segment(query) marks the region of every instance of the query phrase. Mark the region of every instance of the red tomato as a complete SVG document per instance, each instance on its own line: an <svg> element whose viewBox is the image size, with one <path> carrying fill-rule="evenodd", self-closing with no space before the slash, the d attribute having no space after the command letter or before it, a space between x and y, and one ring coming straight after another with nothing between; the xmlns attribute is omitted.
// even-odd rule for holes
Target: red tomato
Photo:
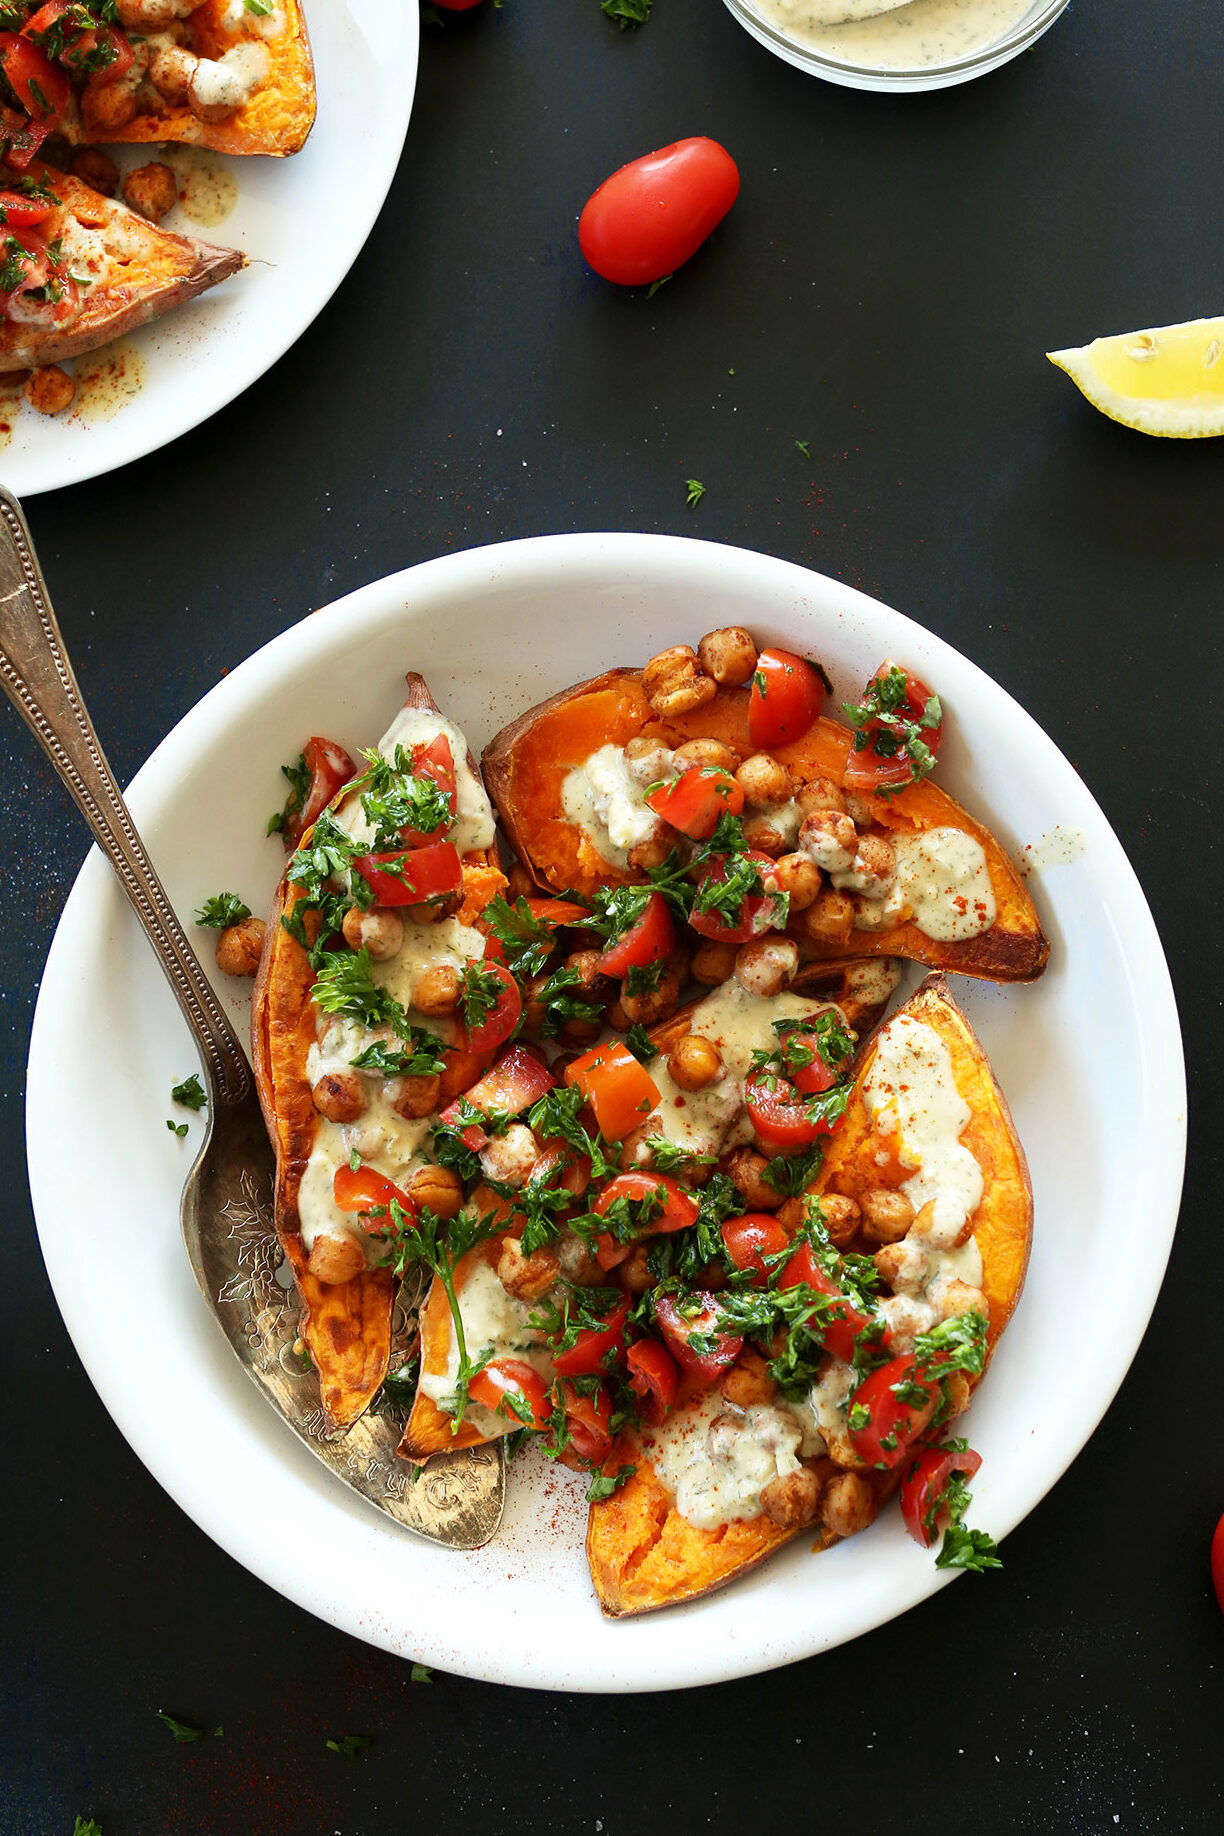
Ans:
<svg viewBox="0 0 1224 1836"><path fill-rule="evenodd" d="M743 789L730 773L715 767L695 766L683 772L680 777L647 793L645 803L669 825L694 840L707 840L712 836L721 815L738 816L741 812L745 801Z"/></svg>
<svg viewBox="0 0 1224 1836"><path fill-rule="evenodd" d="M919 1378L916 1358L909 1354L895 1358L869 1375L851 1397L850 1418L854 1420L857 1409L866 1409L869 1419L864 1425L849 1428L853 1449L869 1464L891 1468L899 1465L934 1413L941 1397L940 1385L928 1366L926 1374ZM903 1401L895 1392L912 1383L916 1386L912 1397Z"/></svg>
<svg viewBox="0 0 1224 1836"><path fill-rule="evenodd" d="M493 1006L475 1026L463 1025L464 1038L469 1049L476 1052L492 1051L505 1042L515 1030L522 1012L522 995L509 969L497 962L487 960L479 966L480 977L494 977L501 987Z"/></svg>
<svg viewBox="0 0 1224 1836"><path fill-rule="evenodd" d="M653 1309L656 1321L670 1350L681 1368L703 1379L711 1380L736 1360L743 1345L743 1336L717 1331L718 1310L716 1297L710 1292L696 1291L680 1302L672 1295L656 1298ZM696 1351L689 1344L693 1335L713 1335L713 1348L708 1351Z"/></svg>
<svg viewBox="0 0 1224 1836"><path fill-rule="evenodd" d="M528 898L526 902L532 917L540 924L554 929L580 923L591 916L586 907L574 901L550 898Z"/></svg>
<svg viewBox="0 0 1224 1836"><path fill-rule="evenodd" d="M299 844L306 829L310 827L339 791L355 774L356 770L353 760L344 748L324 738L312 735L304 749L305 764L311 775L306 797L300 810L288 818L285 833L288 844L294 848Z"/></svg>
<svg viewBox="0 0 1224 1836"><path fill-rule="evenodd" d="M1211 1545L1211 1562L1213 1581L1218 1603L1224 1612L1224 1516L1216 1526ZM632 1364L632 1348L629 1360Z"/></svg>
<svg viewBox="0 0 1224 1836"><path fill-rule="evenodd" d="M745 1103L756 1134L765 1146L788 1152L809 1146L822 1135L834 1132L825 1122L809 1115L805 1101L789 1081L770 1071L756 1070L750 1072L745 1082Z"/></svg>
<svg viewBox="0 0 1224 1836"><path fill-rule="evenodd" d="M491 1360L470 1382L469 1393L472 1400L502 1415L513 1427L528 1426L536 1429L546 1427L550 1415L546 1388L542 1378L534 1367L522 1360L507 1358ZM507 1396L517 1397L526 1405L530 1420L525 1419L514 1409L503 1403Z"/></svg>
<svg viewBox="0 0 1224 1836"><path fill-rule="evenodd" d="M763 1285L768 1273L763 1260L765 1256L778 1254L787 1248L790 1240L784 1228L772 1214L750 1213L726 1218L720 1226L723 1240L732 1261L739 1270L752 1269L756 1271L755 1285Z"/></svg>
<svg viewBox="0 0 1224 1836"><path fill-rule="evenodd" d="M20 104L35 121L45 125L52 125L66 114L71 100L71 89L67 76L28 39L10 32L0 32L0 65Z"/></svg>
<svg viewBox="0 0 1224 1836"><path fill-rule="evenodd" d="M100 49L109 53L110 61L89 72L93 87L109 86L126 73L135 61L133 48L122 32L113 27L84 30L69 41L60 55L59 62L75 72L87 71L91 63L95 63Z"/></svg>
<svg viewBox="0 0 1224 1836"><path fill-rule="evenodd" d="M51 215L56 206L24 197L18 193L0 189L0 223L9 229L21 229L40 223Z"/></svg>
<svg viewBox="0 0 1224 1836"><path fill-rule="evenodd" d="M860 730L868 742L861 750L857 747L850 752L844 772L844 786L849 791L880 791L900 788L914 780L913 763L903 748L892 756L880 757L874 749L875 736L899 730L880 719L868 719ZM909 724L932 753L937 755L942 741L942 719L935 728L923 728L920 724L933 693L920 679L890 660L884 660L865 690L864 700L870 698L876 685L898 669L905 678L904 695L892 711L896 721Z"/></svg>
<svg viewBox="0 0 1224 1836"><path fill-rule="evenodd" d="M622 1042L614 1041L597 1047L569 1064L564 1073L566 1083L578 1087L593 1110L598 1128L608 1140L619 1141L650 1114L659 1101L659 1091L648 1072Z"/></svg>
<svg viewBox="0 0 1224 1836"><path fill-rule="evenodd" d="M698 911L695 897L689 920L691 927L702 935L718 941L734 943L745 942L763 933L771 927L776 910L774 899L766 894L751 894L744 898L734 919L728 922L720 913ZM697 886L697 894L710 881L724 881L727 877L726 856L718 856L710 863ZM756 863L762 873L772 869L775 864L767 854L750 850L747 857Z"/></svg>
<svg viewBox="0 0 1224 1836"><path fill-rule="evenodd" d="M808 732L820 715L827 691L825 680L813 665L795 654L777 648L760 651L749 695L748 718L749 739L755 748L768 750L774 747L794 743Z"/></svg>
<svg viewBox="0 0 1224 1836"><path fill-rule="evenodd" d="M72 4L74 0L46 0L46 3L27 19L22 29L22 35L29 37L37 37L48 30Z"/></svg>
<svg viewBox="0 0 1224 1836"><path fill-rule="evenodd" d="M908 1533L924 1548L930 1547L934 1537L946 1528L950 1518L946 1508L933 1517L930 1523L926 1521L954 1472L972 1478L981 1466L981 1457L970 1449L948 1452L935 1447L918 1451L902 1482L899 1504Z"/></svg>
<svg viewBox="0 0 1224 1836"><path fill-rule="evenodd" d="M462 1101L469 1106L485 1112L496 1110L518 1116L542 1097L553 1085L554 1080L546 1068L530 1053L517 1045L509 1049L496 1064L465 1092ZM478 1123L470 1122L461 1129L464 1144L477 1153L487 1144L489 1137ZM442 1124L454 1128L460 1126L460 1100L456 1099L438 1117Z"/></svg>
<svg viewBox="0 0 1224 1836"><path fill-rule="evenodd" d="M479 3L479 0L438 0L438 4L442 5L445 10L452 11L461 11L470 10Z"/></svg>
<svg viewBox="0 0 1224 1836"><path fill-rule="evenodd" d="M831 1310L827 1323L817 1334L826 1350L832 1355L848 1363L853 1359L858 1336L871 1322L868 1316L853 1306L834 1281L819 1265L809 1244L803 1242L784 1266L778 1282L779 1288L787 1288L802 1283L821 1294L835 1299L840 1303Z"/></svg>
<svg viewBox="0 0 1224 1836"><path fill-rule="evenodd" d="M693 1223L698 1215L698 1203L667 1175L627 1172L614 1177L595 1200L593 1209L602 1217L617 1199L624 1198L634 1201L663 1197L663 1210L640 1230L640 1238L672 1233ZM630 1255L635 1244L619 1242L611 1233L603 1233L596 1240L596 1260L605 1271L616 1267Z"/></svg>
<svg viewBox="0 0 1224 1836"><path fill-rule="evenodd" d="M622 285L644 285L670 275L694 254L734 204L741 184L735 163L719 144L705 137L694 137L671 144L621 167L596 190L582 211L578 229L581 250L588 264L604 278Z"/></svg>
<svg viewBox="0 0 1224 1836"><path fill-rule="evenodd" d="M555 1354L553 1360L556 1371L567 1376L600 1374L607 1368L606 1359L611 1352L618 1362L624 1353L625 1326L630 1305L627 1299L618 1304L607 1314L601 1327L581 1330L572 1348Z"/></svg>
<svg viewBox="0 0 1224 1836"><path fill-rule="evenodd" d="M30 121L15 110L3 106L0 110L0 140L5 164L15 171L24 170L48 136L50 129Z"/></svg>
<svg viewBox="0 0 1224 1836"><path fill-rule="evenodd" d="M387 1227L389 1207L394 1200L410 1218L416 1216L416 1207L403 1190L389 1179L368 1167L353 1168L346 1163L336 1169L333 1182L333 1199L339 1210L363 1213L363 1227L372 1232L377 1232ZM377 1217L365 1215L380 1209L385 1215Z"/></svg>
<svg viewBox="0 0 1224 1836"><path fill-rule="evenodd" d="M604 950L600 960L600 970L615 977L624 978L631 967L644 967L660 958L670 955L675 946L675 931L673 921L665 899L658 892L650 894L641 916L627 931Z"/></svg>
<svg viewBox="0 0 1224 1836"><path fill-rule="evenodd" d="M451 842L439 842L428 846L355 857L354 866L371 887L379 904L385 906L416 905L447 897L461 889L463 881L460 856Z"/></svg>
<svg viewBox="0 0 1224 1836"><path fill-rule="evenodd" d="M676 1363L664 1346L651 1339L643 1339L629 1346L627 1357L630 1388L640 1400L639 1414L652 1426L661 1426L674 1405L679 1375Z"/></svg>
<svg viewBox="0 0 1224 1836"><path fill-rule="evenodd" d="M562 1383L560 1387L565 1410L571 1445L580 1460L589 1465L596 1465L604 1459L612 1443L610 1397L602 1384L592 1393L581 1393L572 1384Z"/></svg>
<svg viewBox="0 0 1224 1836"><path fill-rule="evenodd" d="M430 779L438 788L448 804L452 824L457 812L457 786L456 771L451 745L445 734L439 734L427 744L414 748L412 754L413 776ZM429 831L418 830L406 825L400 831L403 842L410 847L424 847L437 842L445 832L445 827Z"/></svg>

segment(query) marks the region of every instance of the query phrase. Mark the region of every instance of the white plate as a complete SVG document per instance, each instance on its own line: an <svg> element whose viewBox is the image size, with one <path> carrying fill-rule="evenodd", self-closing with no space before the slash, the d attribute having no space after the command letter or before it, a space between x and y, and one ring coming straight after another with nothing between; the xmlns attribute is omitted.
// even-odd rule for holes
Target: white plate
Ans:
<svg viewBox="0 0 1224 1836"><path fill-rule="evenodd" d="M515 712L575 680L729 621L822 657L842 695L860 686L884 655L899 656L939 689L950 709L939 777L1017 850L1056 828L1083 832L1083 853L1032 880L1053 954L1039 984L1005 991L959 981L956 988L989 1050L1031 1160L1037 1228L1028 1287L972 1413L972 1439L986 1461L975 1487L974 1521L1003 1538L1057 1479L1094 1429L1130 1364L1158 1292L1176 1219L1184 1155L1184 1075L1178 1022L1164 958L1143 896L1117 839L1068 762L1008 695L952 648L873 599L780 560L695 541L644 535L566 535L495 546L434 560L361 590L283 634L225 678L167 737L132 783L131 806L180 913L222 888L261 904L283 860L263 825L284 790L277 770L313 731L356 747L372 744L397 706L403 670L418 668L477 749ZM307 1609L373 1644L475 1677L560 1689L654 1689L713 1682L810 1655L872 1628L934 1592L947 1579L903 1532L897 1511L817 1560L801 1542L710 1600L641 1620L609 1624L597 1611L583 1557L581 1484L565 1471L512 1470L505 1528L485 1550L459 1556L410 1538L332 1479L259 1399L200 1300L178 1235L177 1198L192 1152L165 1130L170 1086L193 1068L195 1056L170 995L107 867L95 854L85 864L53 942L35 1018L29 1073L28 1138L33 1193L46 1264L70 1333L109 1411L149 1469L202 1528L246 1566ZM221 991L241 1024L247 1000L229 983ZM1008 1584L1006 1571L982 1593L981 1613Z"/></svg>
<svg viewBox="0 0 1224 1836"><path fill-rule="evenodd" d="M289 158L217 159L238 182L238 202L230 215L213 228L194 223L176 206L164 226L247 252L249 268L131 337L145 368L143 387L108 419L88 420L76 411L49 419L25 407L12 419L12 438L0 453L0 474L7 488L23 497L97 476L150 453L203 422L263 375L299 337L330 299L363 247L390 187L402 150L415 88L419 42L419 9L400 0L305 0L318 88L318 118L303 151ZM155 147L112 150L125 168L159 156Z"/></svg>

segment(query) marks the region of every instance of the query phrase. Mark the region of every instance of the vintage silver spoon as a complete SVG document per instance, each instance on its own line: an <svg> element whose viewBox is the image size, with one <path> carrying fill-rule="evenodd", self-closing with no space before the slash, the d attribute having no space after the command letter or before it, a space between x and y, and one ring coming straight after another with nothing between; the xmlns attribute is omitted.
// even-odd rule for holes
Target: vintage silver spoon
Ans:
<svg viewBox="0 0 1224 1836"><path fill-rule="evenodd" d="M71 669L18 501L0 488L0 676L5 690L47 753L114 869L176 995L202 1057L209 1097L204 1142L185 1184L179 1220L199 1290L243 1367L306 1446L336 1475L404 1528L460 1550L482 1546L498 1528L504 1504L504 1460L500 1444L435 1456L417 1479L394 1455L401 1425L393 1415L369 1412L343 1434L329 1434L321 1413L315 1377L292 1352L298 1316L272 1221L273 1159L249 1063L177 919L146 854L96 736Z"/></svg>

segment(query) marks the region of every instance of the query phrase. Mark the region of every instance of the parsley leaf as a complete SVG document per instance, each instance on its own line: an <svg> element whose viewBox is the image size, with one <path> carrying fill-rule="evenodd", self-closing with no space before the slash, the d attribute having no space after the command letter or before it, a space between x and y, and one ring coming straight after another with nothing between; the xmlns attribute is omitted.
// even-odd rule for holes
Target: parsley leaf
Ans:
<svg viewBox="0 0 1224 1836"><path fill-rule="evenodd" d="M102 1827L91 1818L86 1819L77 1814L74 1826L73 1836L103 1836Z"/></svg>
<svg viewBox="0 0 1224 1836"><path fill-rule="evenodd" d="M995 1542L987 1533L967 1528L962 1524L952 1522L946 1530L942 1546L936 1560L936 1568L960 1568L983 1573L987 1568L1002 1568Z"/></svg>
<svg viewBox="0 0 1224 1836"><path fill-rule="evenodd" d="M194 921L199 926L220 929L242 922L251 917L251 910L236 894L225 892L206 899L196 911Z"/></svg>
<svg viewBox="0 0 1224 1836"><path fill-rule="evenodd" d="M599 1473L594 1474L585 1497L588 1503L594 1503L611 1496L615 1491L637 1472L636 1464L622 1464L614 1475Z"/></svg>
<svg viewBox="0 0 1224 1836"><path fill-rule="evenodd" d="M653 0L601 0L601 9L608 18L616 21L622 31L640 26L648 21L652 8Z"/></svg>
<svg viewBox="0 0 1224 1836"><path fill-rule="evenodd" d="M654 1057L658 1056L659 1048L655 1046L646 1030L642 1025L635 1023L624 1037L624 1043L630 1052L643 1064L649 1064Z"/></svg>
<svg viewBox="0 0 1224 1836"><path fill-rule="evenodd" d="M576 967L568 965L558 970L531 993L531 1001L541 1005L544 1011L538 1029L542 1037L551 1038L560 1034L566 1021L572 1019L598 1024L602 1018L602 1008L591 1001L582 999L572 991L583 986L580 974Z"/></svg>
<svg viewBox="0 0 1224 1836"><path fill-rule="evenodd" d="M313 1000L324 1012L348 1014L360 1020L368 1027L393 1021L404 1013L401 1005L388 990L374 982L369 949L364 947L359 952L341 951L333 953L319 971L311 991Z"/></svg>
<svg viewBox="0 0 1224 1836"><path fill-rule="evenodd" d="M354 1734L345 1734L338 1740L328 1738L325 1744L327 1749L353 1760L371 1746L371 1737Z"/></svg>
<svg viewBox="0 0 1224 1836"><path fill-rule="evenodd" d="M309 790L312 775L303 752L294 763L281 766L281 773L289 782L290 790L282 810L273 814L269 819L266 831L268 835L287 832L291 819L301 813Z"/></svg>
<svg viewBox="0 0 1224 1836"><path fill-rule="evenodd" d="M161 1711L156 1711L157 1718L169 1727L177 1744L192 1744L204 1738L208 1730L183 1723ZM221 1738L223 1734L223 1728L219 1726L211 1730L214 1737Z"/></svg>
<svg viewBox="0 0 1224 1836"><path fill-rule="evenodd" d="M796 439L794 443L795 446L806 458L811 459L811 444L807 441Z"/></svg>
<svg viewBox="0 0 1224 1836"><path fill-rule="evenodd" d="M506 986L495 971L477 962L468 961L461 975L459 1001L465 1026L469 1032L474 1032L486 1021L506 991Z"/></svg>
<svg viewBox="0 0 1224 1836"><path fill-rule="evenodd" d="M382 1040L376 1040L350 1061L354 1068L375 1072L391 1077L408 1076L440 1076L445 1069L442 1043L436 1035L424 1028L408 1024L405 1035L406 1049L398 1049Z"/></svg>
<svg viewBox="0 0 1224 1836"><path fill-rule="evenodd" d="M370 1214L379 1227L374 1234L385 1241L387 1248L379 1264L401 1278L409 1269L422 1264L440 1283L448 1301L459 1355L454 1394L438 1404L452 1416L451 1434L457 1433L466 1410L470 1383L487 1361L492 1347L474 1361L469 1354L454 1282L456 1264L474 1247L505 1228L491 1213L479 1217L465 1210L448 1224L426 1208L413 1220L393 1199L385 1217Z"/></svg>
<svg viewBox="0 0 1224 1836"><path fill-rule="evenodd" d="M659 957L647 965L630 965L625 981L625 992L631 996L636 996L657 990L667 960L663 957Z"/></svg>
<svg viewBox="0 0 1224 1836"><path fill-rule="evenodd" d="M983 1315L973 1310L944 1320L928 1331L915 1336L913 1350L918 1368L926 1374L943 1378L960 1369L973 1376L979 1376L985 1367L987 1324Z"/></svg>
<svg viewBox="0 0 1224 1836"><path fill-rule="evenodd" d="M167 1129L181 1139L186 1137L188 1130L188 1125L185 1121L177 1125L172 1119L167 1119L166 1122Z"/></svg>
<svg viewBox="0 0 1224 1836"><path fill-rule="evenodd" d="M591 1160L592 1180L601 1180L613 1169L603 1150L602 1136L597 1132L592 1136L580 1122L579 1113L585 1102L584 1094L574 1086L554 1086L534 1105L526 1117L527 1124L539 1139L560 1138Z"/></svg>
<svg viewBox="0 0 1224 1836"><path fill-rule="evenodd" d="M428 1684L433 1682L432 1668L424 1663L413 1662L411 1666L410 1681L414 1684Z"/></svg>
<svg viewBox="0 0 1224 1836"><path fill-rule="evenodd" d="M174 1102L193 1111L198 1111L207 1105L208 1099L197 1075L192 1073L187 1079L172 1087L171 1095Z"/></svg>
<svg viewBox="0 0 1224 1836"><path fill-rule="evenodd" d="M695 507L706 493L706 486L697 479L690 478L685 481L686 487L686 506L691 509Z"/></svg>
<svg viewBox="0 0 1224 1836"><path fill-rule="evenodd" d="M508 966L517 979L531 978L541 973L556 944L555 930L532 915L525 897L520 896L512 906L499 894L485 907L484 916L491 930L504 947Z"/></svg>

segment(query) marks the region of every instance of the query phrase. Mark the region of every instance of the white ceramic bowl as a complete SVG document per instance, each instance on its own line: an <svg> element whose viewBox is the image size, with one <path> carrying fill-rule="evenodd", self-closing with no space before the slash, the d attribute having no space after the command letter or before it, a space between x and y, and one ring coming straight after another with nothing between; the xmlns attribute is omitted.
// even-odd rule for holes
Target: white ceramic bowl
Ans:
<svg viewBox="0 0 1224 1836"><path fill-rule="evenodd" d="M777 55L798 68L842 86L889 93L928 91L963 83L1000 67L1031 47L1053 25L1068 5L1070 0L1035 0L1017 24L993 41L948 62L918 67L885 67L824 54L791 35L750 0L725 0L728 10L751 35Z"/></svg>
<svg viewBox="0 0 1224 1836"><path fill-rule="evenodd" d="M1160 1286L1178 1206L1184 1150L1184 1076L1174 999L1151 918L1122 848L1071 766L1009 695L938 638L856 591L777 559L702 542L645 535L568 535L477 549L426 563L364 589L287 631L227 676L168 735L131 785L131 806L180 913L224 887L262 904L284 861L263 826L284 791L278 769L313 731L357 747L372 743L399 702L403 670L419 668L478 749L515 712L568 683L730 621L822 658L845 696L888 654L906 661L943 694L949 711L939 776L1016 850L1059 827L1084 839L1080 857L1033 878L1053 952L1048 973L1031 989L956 985L1008 1094L1032 1167L1037 1223L1029 1284L969 1420L983 1459L972 1520L1004 1539L1082 1447L1127 1371ZM478 1677L561 1689L656 1689L718 1681L810 1655L884 1622L947 1583L890 1511L866 1533L815 1559L802 1541L716 1597L642 1620L610 1624L598 1614L582 1554L582 1484L563 1470L513 1469L504 1530L486 1549L461 1556L415 1540L331 1478L259 1398L200 1300L178 1235L178 1196L193 1148L166 1131L170 1086L193 1068L194 1054L172 999L108 869L95 854L86 862L53 942L35 1018L29 1070L28 1147L39 1234L56 1297L90 1376L130 1444L180 1505L233 1556L306 1609L386 1649ZM246 994L230 982L218 990L243 1025Z"/></svg>

